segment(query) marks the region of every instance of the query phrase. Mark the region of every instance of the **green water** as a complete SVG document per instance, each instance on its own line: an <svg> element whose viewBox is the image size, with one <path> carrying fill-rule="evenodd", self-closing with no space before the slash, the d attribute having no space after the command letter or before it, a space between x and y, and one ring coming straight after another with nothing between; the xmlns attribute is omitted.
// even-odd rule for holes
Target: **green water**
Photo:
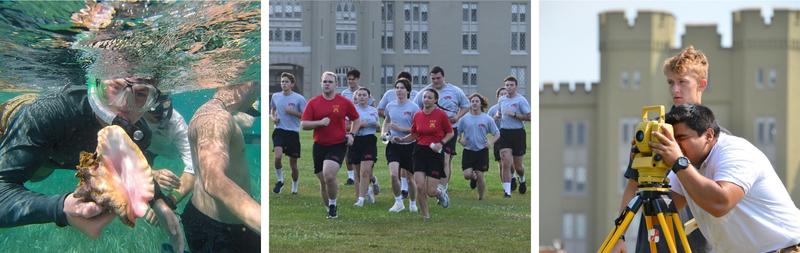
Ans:
<svg viewBox="0 0 800 253"><path fill-rule="evenodd" d="M104 231L101 237L96 240L91 240L75 229L70 227L60 228L53 224L41 224L10 228L0 228L0 252L163 252L162 244L169 244L168 235L159 228L151 225L142 219L137 220L135 228L127 227L116 218ZM45 194L61 194L73 191L78 182L74 175L74 170L59 169L43 181L32 183L25 183L26 187L33 191ZM173 107L189 121L195 109L207 101L212 95L214 90L201 90L173 95ZM246 149L246 157L251 178L251 194L256 201L260 202L260 195L261 177L260 173L261 163L260 159L261 145L247 144ZM182 173L183 165L182 161L157 157L152 168L168 168L178 176ZM0 104L19 93L0 92ZM176 213L180 215L190 198L186 197L178 206ZM260 134L260 123L256 123L252 131L256 134Z"/></svg>

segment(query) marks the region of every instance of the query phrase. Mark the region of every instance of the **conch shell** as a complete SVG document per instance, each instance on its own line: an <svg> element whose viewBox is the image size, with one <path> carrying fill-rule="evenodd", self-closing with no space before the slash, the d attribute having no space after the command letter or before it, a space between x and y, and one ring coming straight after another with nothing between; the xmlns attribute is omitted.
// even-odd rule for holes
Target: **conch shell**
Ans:
<svg viewBox="0 0 800 253"><path fill-rule="evenodd" d="M77 167L78 171L75 176L81 180L73 196L97 203L102 207L109 209L119 216L122 222L127 225L133 227L137 217L143 217L148 208L148 203L154 196L154 187L152 171L144 156L138 147L121 127L112 125L101 129L98 133L98 145L95 153L81 152L80 157L80 163Z"/></svg>

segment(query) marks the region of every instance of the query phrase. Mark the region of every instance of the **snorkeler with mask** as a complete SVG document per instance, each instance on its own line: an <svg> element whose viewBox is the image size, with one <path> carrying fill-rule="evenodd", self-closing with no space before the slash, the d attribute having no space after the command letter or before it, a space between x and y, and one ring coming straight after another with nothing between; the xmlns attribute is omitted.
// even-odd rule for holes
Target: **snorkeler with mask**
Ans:
<svg viewBox="0 0 800 253"><path fill-rule="evenodd" d="M47 177L56 169L74 169L79 162L79 153L83 151L93 153L98 143L98 131L109 125L119 125L140 149L145 150L150 144L151 132L147 124L141 119L144 113L154 106L160 93L155 78L137 76L120 78L99 79L87 74L87 86L68 85L55 92L45 93L14 107L13 112L2 112L11 115L0 139L0 227L13 227L31 224L54 223L60 227L70 225L93 238L98 237L104 227L116 216L96 203L74 196L72 192L53 195L46 195L29 190L23 183L39 181ZM180 226L174 214L162 199L158 197L149 203L161 214L169 216L164 218L174 232ZM176 236L172 245L182 249L182 241L176 245Z"/></svg>

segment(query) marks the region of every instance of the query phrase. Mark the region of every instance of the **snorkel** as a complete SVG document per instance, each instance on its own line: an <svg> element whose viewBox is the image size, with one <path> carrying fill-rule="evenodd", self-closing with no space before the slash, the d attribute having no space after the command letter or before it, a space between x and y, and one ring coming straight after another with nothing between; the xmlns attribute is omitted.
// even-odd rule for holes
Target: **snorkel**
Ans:
<svg viewBox="0 0 800 253"><path fill-rule="evenodd" d="M99 92L101 92L98 87L97 79L92 75L87 75L87 82L88 94L87 94L90 106L95 115L104 123L108 125L117 125L123 128L128 135L132 138L134 142L142 148L149 146L150 136L137 126L136 127L135 122L130 122L123 117L113 112L106 103L101 102Z"/></svg>

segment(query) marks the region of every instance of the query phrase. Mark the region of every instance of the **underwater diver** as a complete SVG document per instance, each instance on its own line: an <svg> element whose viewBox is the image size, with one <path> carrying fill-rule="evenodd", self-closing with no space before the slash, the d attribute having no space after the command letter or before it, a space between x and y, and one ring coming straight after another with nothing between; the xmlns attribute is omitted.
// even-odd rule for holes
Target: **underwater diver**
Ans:
<svg viewBox="0 0 800 253"><path fill-rule="evenodd" d="M107 125L120 125L141 149L147 149L151 138L151 131L145 122L139 120L145 111L152 106L158 96L157 82L155 78L139 76L99 80L88 74L87 87L68 85L56 92L42 94L37 97L20 102L15 106L1 106L3 115L9 115L0 141L0 228L52 222L61 227L70 225L93 238L98 237L101 231L116 216L95 203L74 197L72 193L46 195L29 190L23 184L28 181L37 182L49 176L55 168L72 169L78 164L79 151L94 152L97 142L97 132ZM170 216L163 219L170 224L169 230L176 232L180 224L161 199L151 202L160 215L169 210Z"/></svg>
<svg viewBox="0 0 800 253"><path fill-rule="evenodd" d="M210 100L197 109L189 124L188 134L194 166L198 176L191 200L186 206L181 216L189 247L192 252L251 252L260 250L261 205L251 197L251 179L245 153L244 137L241 128L234 118L234 114L247 110L260 95L260 82L246 82L240 84L220 87Z"/></svg>

